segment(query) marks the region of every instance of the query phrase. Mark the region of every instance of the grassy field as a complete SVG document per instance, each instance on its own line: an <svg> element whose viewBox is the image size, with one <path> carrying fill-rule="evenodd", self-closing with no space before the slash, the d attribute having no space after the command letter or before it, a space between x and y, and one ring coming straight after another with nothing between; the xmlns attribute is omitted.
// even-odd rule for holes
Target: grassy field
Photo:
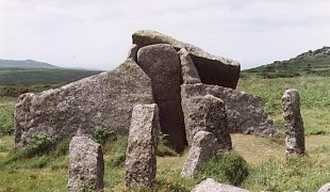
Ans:
<svg viewBox="0 0 330 192"><path fill-rule="evenodd" d="M284 133L281 106L281 98L284 91L290 88L295 88L299 90L301 98L301 109L306 135L306 142L307 156L295 159L286 159L282 141L255 137L256 136L235 134L231 135L233 143L234 150L244 158L248 165L249 175L242 180L238 185L251 191L259 191L263 190L274 191L315 191L330 180L330 127L330 88L330 77L323 77L315 76L275 79L263 79L253 74L243 74L238 85L239 90L258 95L264 100L267 110L273 118L277 128ZM2 132L0 139L0 191L66 191L68 158L67 153L68 141L64 143L48 154L27 158L13 151L13 136ZM187 154L188 148L181 156L157 157L157 170L156 183L152 191L189 191L206 176L202 174L192 179L184 179L179 176ZM126 138L118 138L116 142L109 142L104 145L105 173L105 191L129 191L125 186L124 180L125 172L122 162L126 144ZM12 119L14 110L15 98L2 98L0 100L0 127L9 127L13 125ZM224 177L219 177L215 175L215 179L225 183L231 183L231 180ZM214 163L214 167L219 166ZM135 191L144 191L140 189Z"/></svg>

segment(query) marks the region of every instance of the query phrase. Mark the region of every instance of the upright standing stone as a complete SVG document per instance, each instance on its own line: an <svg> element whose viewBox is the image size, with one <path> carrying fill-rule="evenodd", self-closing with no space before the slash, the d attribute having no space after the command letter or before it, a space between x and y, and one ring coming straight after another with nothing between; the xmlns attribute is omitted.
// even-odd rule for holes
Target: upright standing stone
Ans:
<svg viewBox="0 0 330 192"><path fill-rule="evenodd" d="M187 158L182 170L181 175L184 177L192 177L201 167L205 162L214 158L219 147L216 136L210 132L204 131L200 131L195 134L195 135L193 139L193 142L191 147Z"/></svg>
<svg viewBox="0 0 330 192"><path fill-rule="evenodd" d="M286 136L285 139L285 143L286 155L289 156L294 156L301 155L305 153L305 145L304 132L303 123L300 112L300 100L298 91L294 89L289 89L284 92L282 99L282 103L284 120L285 132Z"/></svg>
<svg viewBox="0 0 330 192"><path fill-rule="evenodd" d="M185 144L184 124L181 104L180 85L182 80L181 77L181 68L179 56L173 46L165 44L159 44L155 45L151 45L140 48L137 57L138 64L151 79L153 95L155 102L159 107L159 111L161 131L166 134L168 134L169 144L179 152L183 151Z"/></svg>
<svg viewBox="0 0 330 192"><path fill-rule="evenodd" d="M68 187L68 191L73 192L77 192L84 191L84 189L88 189L99 190L103 189L103 183L104 167L103 156L102 152L101 145L95 142L87 136L74 136L70 142L69 151L70 152L69 159L69 170Z"/></svg>
<svg viewBox="0 0 330 192"><path fill-rule="evenodd" d="M126 170L126 186L132 188L140 186L149 187L151 186L156 174L156 158L155 158L157 139L157 134L159 127L158 108L156 104L150 104L148 105L136 105L133 109L132 117L131 121L131 125L129 133L128 145L126 155L126 164L125 162Z"/></svg>
<svg viewBox="0 0 330 192"><path fill-rule="evenodd" d="M198 96L187 98L183 100L183 105L184 117L186 132L186 137L189 145L192 145L194 136L198 131L207 131L213 133L217 138L219 143L223 149L231 149L232 147L231 139L229 134L227 122L227 118L225 104L222 100L218 98L211 95L207 95L203 96Z"/></svg>

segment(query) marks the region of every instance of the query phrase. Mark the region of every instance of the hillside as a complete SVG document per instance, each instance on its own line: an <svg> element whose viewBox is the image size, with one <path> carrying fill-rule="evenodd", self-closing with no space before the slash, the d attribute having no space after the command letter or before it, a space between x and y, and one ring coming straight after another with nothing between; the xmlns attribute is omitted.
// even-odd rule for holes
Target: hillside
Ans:
<svg viewBox="0 0 330 192"><path fill-rule="evenodd" d="M326 77L330 76L330 47L323 46L325 47L313 51L311 50L300 54L295 57L288 60L280 61L276 61L270 64L265 65L251 69L246 70L246 72L250 72L257 73L265 78L288 77L293 77L298 76L309 75L326 76Z"/></svg>
<svg viewBox="0 0 330 192"><path fill-rule="evenodd" d="M0 68L43 68L52 69L56 69L60 68L60 67L46 63L36 61L32 60L20 60L22 61L14 60L6 60L0 59Z"/></svg>

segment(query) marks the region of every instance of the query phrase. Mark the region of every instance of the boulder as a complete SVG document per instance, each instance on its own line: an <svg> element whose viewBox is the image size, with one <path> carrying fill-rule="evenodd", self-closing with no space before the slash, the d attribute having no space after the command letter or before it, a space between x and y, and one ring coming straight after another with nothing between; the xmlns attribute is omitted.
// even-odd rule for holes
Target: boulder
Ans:
<svg viewBox="0 0 330 192"><path fill-rule="evenodd" d="M218 85L235 89L239 78L240 70L240 64L236 61L218 56L210 54L195 46L187 43L181 42L171 37L155 31L147 30L141 30L136 32L132 35L133 43L134 44L141 48L148 45L159 44L168 44L173 46L178 50L185 48L188 52L198 72L202 82L206 84L211 84Z"/></svg>
<svg viewBox="0 0 330 192"><path fill-rule="evenodd" d="M285 145L286 155L288 156L292 156L303 155L305 152L305 140L303 123L300 112L300 101L299 92L294 89L290 89L285 91L282 97L282 102L284 122L285 132Z"/></svg>
<svg viewBox="0 0 330 192"><path fill-rule="evenodd" d="M146 104L153 103L151 80L133 60L128 59L116 69L109 71L74 82L56 89L49 90L39 93L28 93L20 96L15 108L15 147L19 149L25 146L34 135L39 134L48 134L54 143L66 137L74 135L80 127L82 132L87 134L94 130L97 126L103 126L120 134L127 134L129 129L132 109L137 103Z"/></svg>
<svg viewBox="0 0 330 192"><path fill-rule="evenodd" d="M226 106L227 115L228 129L230 133L240 133L251 134L264 137L274 136L278 135L278 131L274 126L271 118L264 110L264 106L261 98L259 97L242 92L233 89L215 85L207 85L199 83L200 84L181 84L181 94L183 106L185 106L187 101L189 103L190 98L198 96L212 95L223 100Z"/></svg>
<svg viewBox="0 0 330 192"><path fill-rule="evenodd" d="M201 79L200 78L197 70L190 56L189 57L189 53L185 48L181 48L179 52L178 53L180 57L180 61L182 70L182 77L183 83L189 84L200 83L201 83Z"/></svg>
<svg viewBox="0 0 330 192"><path fill-rule="evenodd" d="M330 192L330 183L326 183L328 184L323 185L317 192Z"/></svg>
<svg viewBox="0 0 330 192"><path fill-rule="evenodd" d="M78 192L83 191L87 189L94 190L102 190L103 188L104 164L102 150L101 145L95 142L87 136L82 135L78 136L74 136L70 142L69 151L69 165L68 170L69 168L68 179L68 192Z"/></svg>
<svg viewBox="0 0 330 192"><path fill-rule="evenodd" d="M153 96L155 101L158 105L160 110L160 119L161 131L166 134L168 134L169 144L179 152L183 151L185 144L185 139L183 115L181 105L180 86L182 81L181 76L181 68L179 56L173 46L165 44L159 44L155 45L151 45L140 48L137 54L137 63L151 79Z"/></svg>
<svg viewBox="0 0 330 192"><path fill-rule="evenodd" d="M156 104L151 104L147 105L136 105L133 110L129 135L125 166L126 166L126 184L129 188L133 188L141 186L146 187L152 186L156 173L156 161L157 135L160 127L159 122L158 112L158 108Z"/></svg>
<svg viewBox="0 0 330 192"><path fill-rule="evenodd" d="M242 189L234 186L222 184L217 182L213 179L211 178L207 178L197 185L191 192L249 192L248 190Z"/></svg>
<svg viewBox="0 0 330 192"><path fill-rule="evenodd" d="M195 96L183 99L183 103L182 103L184 114L185 125L186 131L186 136L188 145L192 145L194 136L198 131L207 131L213 133L218 141L218 144L222 146L219 148L226 149L231 149L232 145L231 140L228 129L226 108L225 107L225 103L220 99L211 95L207 95L203 96Z"/></svg>
<svg viewBox="0 0 330 192"><path fill-rule="evenodd" d="M188 155L185 163L182 170L181 175L184 177L193 177L202 166L204 163L212 159L216 156L216 153L219 148L218 142L216 136L210 132L204 131L198 131L193 138L193 141Z"/></svg>

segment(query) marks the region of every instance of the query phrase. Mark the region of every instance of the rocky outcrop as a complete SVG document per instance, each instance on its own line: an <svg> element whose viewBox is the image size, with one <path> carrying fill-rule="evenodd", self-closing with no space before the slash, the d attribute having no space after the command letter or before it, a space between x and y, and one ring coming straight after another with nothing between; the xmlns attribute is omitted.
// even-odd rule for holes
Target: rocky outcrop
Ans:
<svg viewBox="0 0 330 192"><path fill-rule="evenodd" d="M185 163L182 170L181 175L184 177L190 177L194 176L204 163L212 159L216 156L216 153L219 148L219 145L216 136L210 132L206 131L198 131L193 138L192 146L191 147Z"/></svg>
<svg viewBox="0 0 330 192"><path fill-rule="evenodd" d="M141 186L146 187L150 187L153 183L156 173L156 160L155 156L157 145L157 136L159 129L159 125L158 108L156 104L151 104L147 105L136 105L133 110L130 129L129 134L128 145L126 155L126 164L125 162L126 170L126 184L129 188L133 188Z"/></svg>
<svg viewBox="0 0 330 192"><path fill-rule="evenodd" d="M282 97L282 102L284 122L285 132L285 145L286 155L288 156L292 156L303 155L305 152L305 140L303 123L300 112L300 101L299 92L294 89L290 89L285 91Z"/></svg>
<svg viewBox="0 0 330 192"><path fill-rule="evenodd" d="M160 122L162 133L168 134L169 144L174 147L178 151L183 151L185 144L185 138L183 116L181 105L180 87L181 81L181 68L179 56L173 46L165 44L158 44L156 45L151 45L140 48L137 54L137 63L151 79L153 95L155 101L158 105L160 110Z"/></svg>
<svg viewBox="0 0 330 192"><path fill-rule="evenodd" d="M130 124L131 114L133 106L139 103L144 104L153 103L151 84L150 79L133 60L128 60L114 70L95 75L64 86L57 89L53 89L36 94L32 93L28 93L20 96L16 105L15 120L15 147L18 148L24 147L35 134L46 134L50 136L54 142L58 141L65 137L75 134L79 127L83 133L90 133L96 126L104 126L118 133L127 134Z"/></svg>
<svg viewBox="0 0 330 192"><path fill-rule="evenodd" d="M69 165L68 170L69 168L68 181L68 192L78 192L83 191L87 189L94 190L102 190L103 188L104 165L103 156L101 145L95 142L87 136L79 135L81 136L74 136L70 142L69 151Z"/></svg>
<svg viewBox="0 0 330 192"><path fill-rule="evenodd" d="M211 178L207 178L196 186L191 192L250 192L246 190L236 187L229 185L222 184L217 182L213 179Z"/></svg>
<svg viewBox="0 0 330 192"><path fill-rule="evenodd" d="M179 41L169 36L160 33L155 31L146 30L142 30L136 32L132 35L133 43L139 47L143 47L148 45L159 44L168 44L173 46L178 50L185 48L188 52L193 62L196 67L202 82L206 84L213 84L232 88L236 88L237 83L239 78L240 70L240 64L232 59L225 58L210 54L197 47L190 44Z"/></svg>
<svg viewBox="0 0 330 192"><path fill-rule="evenodd" d="M230 133L239 133L252 134L264 137L273 136L279 135L277 129L274 127L273 122L269 115L265 113L263 104L261 98L256 96L250 95L246 93L237 91L233 89L215 85L207 85L199 83L200 84L185 84L181 85L181 92L182 102L185 109L189 103L190 98L208 95L212 95L223 100L226 106L227 115L228 129Z"/></svg>
<svg viewBox="0 0 330 192"><path fill-rule="evenodd" d="M229 133L227 121L227 115L225 105L225 103L220 99L211 95L206 95L204 96L195 96L183 99L183 104L182 102L183 107L185 124L186 130L186 136L188 144L191 145L193 142L194 135L199 131L207 131L213 133L222 149L231 149L232 147L231 139Z"/></svg>

